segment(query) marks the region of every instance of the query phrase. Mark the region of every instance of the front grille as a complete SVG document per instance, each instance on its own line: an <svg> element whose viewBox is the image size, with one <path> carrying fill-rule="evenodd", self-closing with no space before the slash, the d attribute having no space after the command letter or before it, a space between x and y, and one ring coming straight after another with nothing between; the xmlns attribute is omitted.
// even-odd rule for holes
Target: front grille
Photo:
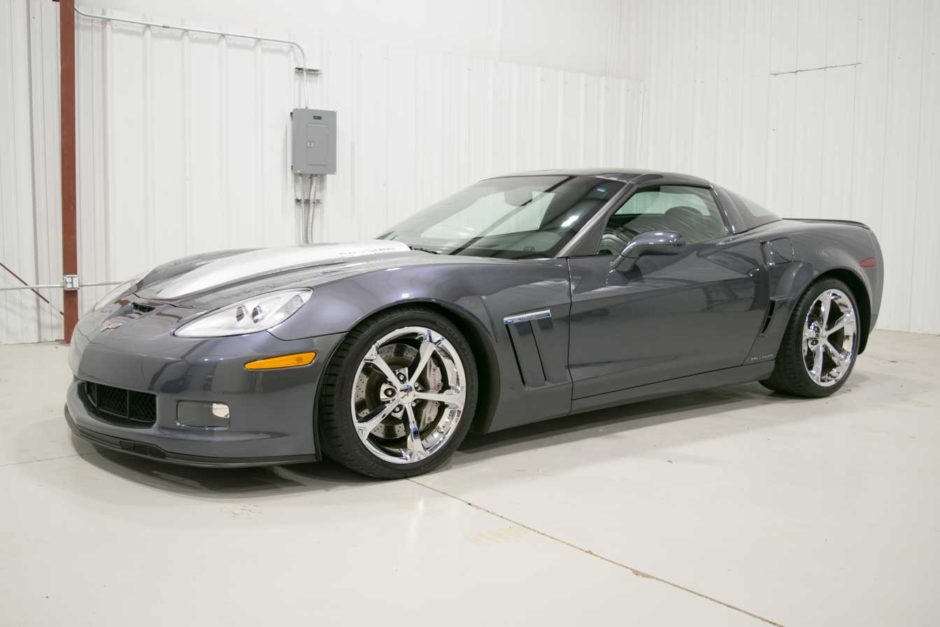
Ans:
<svg viewBox="0 0 940 627"><path fill-rule="evenodd" d="M152 394L134 391L88 382L84 382L81 387L86 404L91 412L101 418L113 421L130 423L136 425L154 425L156 418L156 397Z"/></svg>

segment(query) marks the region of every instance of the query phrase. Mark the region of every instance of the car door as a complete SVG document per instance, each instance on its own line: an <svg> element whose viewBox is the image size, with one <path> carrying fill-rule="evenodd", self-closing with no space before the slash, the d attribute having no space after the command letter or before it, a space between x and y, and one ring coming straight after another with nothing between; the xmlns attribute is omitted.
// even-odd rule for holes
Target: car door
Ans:
<svg viewBox="0 0 940 627"><path fill-rule="evenodd" d="M738 365L743 362L762 324L768 296L762 286L760 244L751 237L732 236L712 190L704 187L662 184L638 189L610 215L594 255L569 258L572 298L570 329L569 365L575 400ZM646 231L675 231L682 235L686 243L677 254L640 256L630 270L620 271L610 265L613 258L633 236Z"/></svg>

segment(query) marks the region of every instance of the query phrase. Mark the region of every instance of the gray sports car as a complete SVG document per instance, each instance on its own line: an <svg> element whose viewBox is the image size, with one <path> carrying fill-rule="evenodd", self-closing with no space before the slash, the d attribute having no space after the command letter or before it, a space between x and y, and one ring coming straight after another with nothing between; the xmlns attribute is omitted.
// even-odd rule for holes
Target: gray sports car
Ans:
<svg viewBox="0 0 940 627"><path fill-rule="evenodd" d="M104 447L178 463L219 467L315 461L325 456L372 477L403 477L426 472L446 461L471 429L485 433L583 411L712 386L757 381L778 392L806 397L828 396L845 384L876 320L882 295L883 263L876 237L865 225L848 221L783 220L745 198L702 179L679 174L612 169L526 173L483 180L414 215L371 242L215 252L166 263L116 289L78 323L69 357L76 378L67 392L66 419L76 434Z"/></svg>

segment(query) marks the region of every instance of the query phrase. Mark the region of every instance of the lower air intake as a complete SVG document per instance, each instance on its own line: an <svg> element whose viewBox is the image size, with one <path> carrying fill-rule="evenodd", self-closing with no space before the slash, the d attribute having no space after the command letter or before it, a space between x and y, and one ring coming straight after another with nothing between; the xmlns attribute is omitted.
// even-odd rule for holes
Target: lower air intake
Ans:
<svg viewBox="0 0 940 627"><path fill-rule="evenodd" d="M156 397L152 394L123 389L90 382L82 382L81 387L83 396L88 409L96 416L103 419L118 422L123 422L141 426L154 424L156 420Z"/></svg>

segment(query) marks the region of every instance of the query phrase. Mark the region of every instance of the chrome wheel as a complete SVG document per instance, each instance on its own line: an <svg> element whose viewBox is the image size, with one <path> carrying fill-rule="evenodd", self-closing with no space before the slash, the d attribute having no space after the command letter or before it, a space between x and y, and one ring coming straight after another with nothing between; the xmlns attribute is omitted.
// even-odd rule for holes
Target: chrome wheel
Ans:
<svg viewBox="0 0 940 627"><path fill-rule="evenodd" d="M454 433L463 413L466 396L464 366L454 346L440 333L426 327L412 326L397 329L385 335L372 345L360 363L355 375L351 400L351 412L358 437L373 455L387 462L402 464L419 462L432 455L446 444Z"/></svg>
<svg viewBox="0 0 940 627"><path fill-rule="evenodd" d="M840 289L827 289L817 296L807 313L803 329L802 344L804 366L811 379L818 385L825 387L834 385L844 378L852 364L857 346L857 317L851 298Z"/></svg>

